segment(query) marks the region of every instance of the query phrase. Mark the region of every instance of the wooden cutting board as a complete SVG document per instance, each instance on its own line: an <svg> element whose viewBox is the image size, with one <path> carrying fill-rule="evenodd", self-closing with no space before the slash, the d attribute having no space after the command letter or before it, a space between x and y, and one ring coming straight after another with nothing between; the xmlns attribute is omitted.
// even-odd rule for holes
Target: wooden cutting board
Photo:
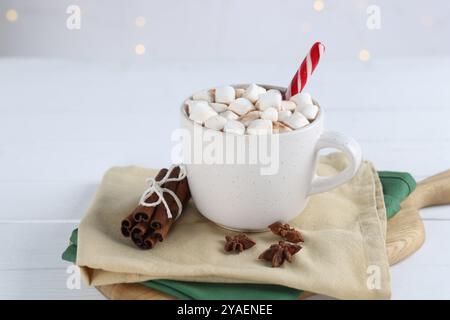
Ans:
<svg viewBox="0 0 450 320"><path fill-rule="evenodd" d="M416 189L402 204L401 210L392 218L387 222L387 236L386 243L388 258L391 266L403 260L415 252L421 247L425 240L425 232L423 223L418 210L422 208L437 205L450 204L450 170L448 170L419 182ZM95 287L106 297L113 300L160 300L175 299L174 297L137 284L115 284ZM313 293L305 292L299 296L299 299L303 299L313 295Z"/></svg>

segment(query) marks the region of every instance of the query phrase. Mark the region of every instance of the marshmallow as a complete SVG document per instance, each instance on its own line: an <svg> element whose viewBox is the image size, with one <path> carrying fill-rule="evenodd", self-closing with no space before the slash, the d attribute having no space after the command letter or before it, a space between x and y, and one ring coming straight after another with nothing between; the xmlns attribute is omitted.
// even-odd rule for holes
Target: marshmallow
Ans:
<svg viewBox="0 0 450 320"><path fill-rule="evenodd" d="M281 104L280 109L283 110L294 111L296 109L297 105L292 101L288 101L284 100L280 102L282 103Z"/></svg>
<svg viewBox="0 0 450 320"><path fill-rule="evenodd" d="M226 111L219 114L228 120L236 120L240 117L238 115L233 112L229 110Z"/></svg>
<svg viewBox="0 0 450 320"><path fill-rule="evenodd" d="M273 132L278 133L293 131L293 130L284 124L280 122L274 122L273 125Z"/></svg>
<svg viewBox="0 0 450 320"><path fill-rule="evenodd" d="M278 112L278 121L282 121L287 118L291 116L292 114L292 112L287 110L283 110Z"/></svg>
<svg viewBox="0 0 450 320"><path fill-rule="evenodd" d="M268 108L272 107L278 110L279 110L281 105L282 97L281 93L277 90L270 90L260 95L256 105L259 110L263 111Z"/></svg>
<svg viewBox="0 0 450 320"><path fill-rule="evenodd" d="M281 92L279 90L275 89L270 89L266 92L274 93L272 94L277 94L281 95Z"/></svg>
<svg viewBox="0 0 450 320"><path fill-rule="evenodd" d="M252 84L248 86L244 93L243 97L248 99L249 100L253 103L255 103L258 99L260 94L266 93L266 89L262 87L255 84Z"/></svg>
<svg viewBox="0 0 450 320"><path fill-rule="evenodd" d="M313 102L310 94L305 92L301 92L290 98L290 101L293 101L297 106L298 107L302 107L306 105L310 105L314 103Z"/></svg>
<svg viewBox="0 0 450 320"><path fill-rule="evenodd" d="M315 119L317 115L319 110L318 106L317 106L313 104L309 104L311 105L306 105L302 107L297 107L297 109L296 110L304 115L310 121Z"/></svg>
<svg viewBox="0 0 450 320"><path fill-rule="evenodd" d="M255 110L257 111L251 111L244 115L239 118L239 121L243 123L246 127L252 121L260 118L260 113L262 112Z"/></svg>
<svg viewBox="0 0 450 320"><path fill-rule="evenodd" d="M224 132L229 133L235 134L242 135L245 133L245 127L241 122L234 120L228 120L223 128Z"/></svg>
<svg viewBox="0 0 450 320"><path fill-rule="evenodd" d="M278 121L278 113L276 109L272 107L271 107L269 108L268 108L261 113L261 119L273 121Z"/></svg>
<svg viewBox="0 0 450 320"><path fill-rule="evenodd" d="M210 102L214 102L214 96L211 90L204 90L206 91L201 91L194 94L193 93L192 100L202 100Z"/></svg>
<svg viewBox="0 0 450 320"><path fill-rule="evenodd" d="M219 87L215 89L215 102L220 103L224 103L228 104L235 100L235 89L231 86L222 86L224 87Z"/></svg>
<svg viewBox="0 0 450 320"><path fill-rule="evenodd" d="M293 129L298 129L305 126L309 124L309 123L305 116L302 114L298 112L294 112L291 116L283 120L283 123Z"/></svg>
<svg viewBox="0 0 450 320"><path fill-rule="evenodd" d="M229 110L230 110L241 116L253 110L254 110L254 106L248 99L244 98L239 98L235 100L229 105Z"/></svg>
<svg viewBox="0 0 450 320"><path fill-rule="evenodd" d="M207 101L189 101L188 104L189 118L194 121L200 124L202 124L209 118L218 114L217 113L213 108L211 108Z"/></svg>
<svg viewBox="0 0 450 320"><path fill-rule="evenodd" d="M222 130L227 122L227 119L219 115L218 115L208 118L205 122L205 127L219 131Z"/></svg>
<svg viewBox="0 0 450 320"><path fill-rule="evenodd" d="M236 99L239 98L243 97L244 93L245 93L245 89L241 88L237 88L236 87L235 92Z"/></svg>
<svg viewBox="0 0 450 320"><path fill-rule="evenodd" d="M247 133L251 135L259 135L272 134L272 121L268 120L260 119L256 119L258 120L254 120L248 125L247 129Z"/></svg>
<svg viewBox="0 0 450 320"><path fill-rule="evenodd" d="M226 104L220 103L210 103L210 105L216 112L220 113L226 111L228 107Z"/></svg>

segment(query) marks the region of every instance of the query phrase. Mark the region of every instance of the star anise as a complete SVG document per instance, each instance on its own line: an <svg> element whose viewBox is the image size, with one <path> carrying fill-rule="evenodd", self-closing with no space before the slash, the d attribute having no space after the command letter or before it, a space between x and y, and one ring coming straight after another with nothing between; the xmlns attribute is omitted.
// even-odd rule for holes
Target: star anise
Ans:
<svg viewBox="0 0 450 320"><path fill-rule="evenodd" d="M286 240L290 242L295 243L304 242L304 239L300 232L296 230L293 228L291 228L289 224L283 224L280 222L275 222L269 226L269 229L275 234L280 236Z"/></svg>
<svg viewBox="0 0 450 320"><path fill-rule="evenodd" d="M244 234L239 234L232 237L231 236L227 236L225 237L226 241L224 248L226 252L235 251L239 253L254 246L255 242L249 238Z"/></svg>
<svg viewBox="0 0 450 320"><path fill-rule="evenodd" d="M272 245L259 256L259 260L260 259L272 262L272 267L277 267L281 266L286 259L289 263L293 261L293 255L297 253L302 247L299 245L288 243L283 241L279 241L279 243Z"/></svg>

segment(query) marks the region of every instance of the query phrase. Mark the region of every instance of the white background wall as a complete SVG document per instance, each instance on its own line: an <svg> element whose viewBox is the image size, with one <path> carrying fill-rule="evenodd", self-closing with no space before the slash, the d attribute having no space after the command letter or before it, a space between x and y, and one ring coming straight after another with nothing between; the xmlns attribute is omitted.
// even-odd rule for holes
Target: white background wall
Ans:
<svg viewBox="0 0 450 320"><path fill-rule="evenodd" d="M299 60L312 42L320 40L326 44L328 59L355 59L362 48L369 49L373 59L448 56L450 51L450 2L445 0L322 0L325 6L322 11L314 11L314 0L80 0L1 0L0 5L0 55L29 55L61 57L110 59L124 61L166 59L185 60L228 59L274 61L282 59L288 63ZM68 5L78 5L81 9L81 29L69 31L66 27ZM367 29L366 22L369 15L365 12L370 5L378 5L381 11L381 28L376 30ZM4 20L4 13L12 7L20 14L15 24ZM139 42L146 47L146 55L137 58L133 49ZM137 27L134 20L139 15L146 19L145 27Z"/></svg>

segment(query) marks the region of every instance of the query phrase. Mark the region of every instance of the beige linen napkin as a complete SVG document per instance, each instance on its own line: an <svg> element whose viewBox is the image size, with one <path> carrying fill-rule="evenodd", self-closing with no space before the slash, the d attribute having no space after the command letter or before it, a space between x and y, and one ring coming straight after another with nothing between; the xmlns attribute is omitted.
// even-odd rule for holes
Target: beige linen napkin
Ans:
<svg viewBox="0 0 450 320"><path fill-rule="evenodd" d="M136 206L140 195L146 187L145 180L148 176L154 176L157 171L136 167L114 167L106 173L86 214L79 227L77 265L82 267L83 273L89 284L96 285L130 282L138 282L153 279L166 279L208 282L261 283L277 284L344 299L385 299L390 297L390 276L385 246L386 226L386 215L379 178L370 162L365 161L356 175L351 181L331 191L311 197L307 209L289 223L303 232L305 240L303 248L295 257L293 263L285 263L281 268L271 268L267 262L257 259L258 255L272 244L280 239L270 232L250 234L257 243L254 247L240 254L226 254L223 249L225 235L232 233L217 226L200 215L191 201L173 228L169 237L152 250L144 251L135 247L129 239L123 237L120 232L120 221ZM318 169L320 175L334 174L345 167L346 161L340 153L320 158Z"/></svg>

